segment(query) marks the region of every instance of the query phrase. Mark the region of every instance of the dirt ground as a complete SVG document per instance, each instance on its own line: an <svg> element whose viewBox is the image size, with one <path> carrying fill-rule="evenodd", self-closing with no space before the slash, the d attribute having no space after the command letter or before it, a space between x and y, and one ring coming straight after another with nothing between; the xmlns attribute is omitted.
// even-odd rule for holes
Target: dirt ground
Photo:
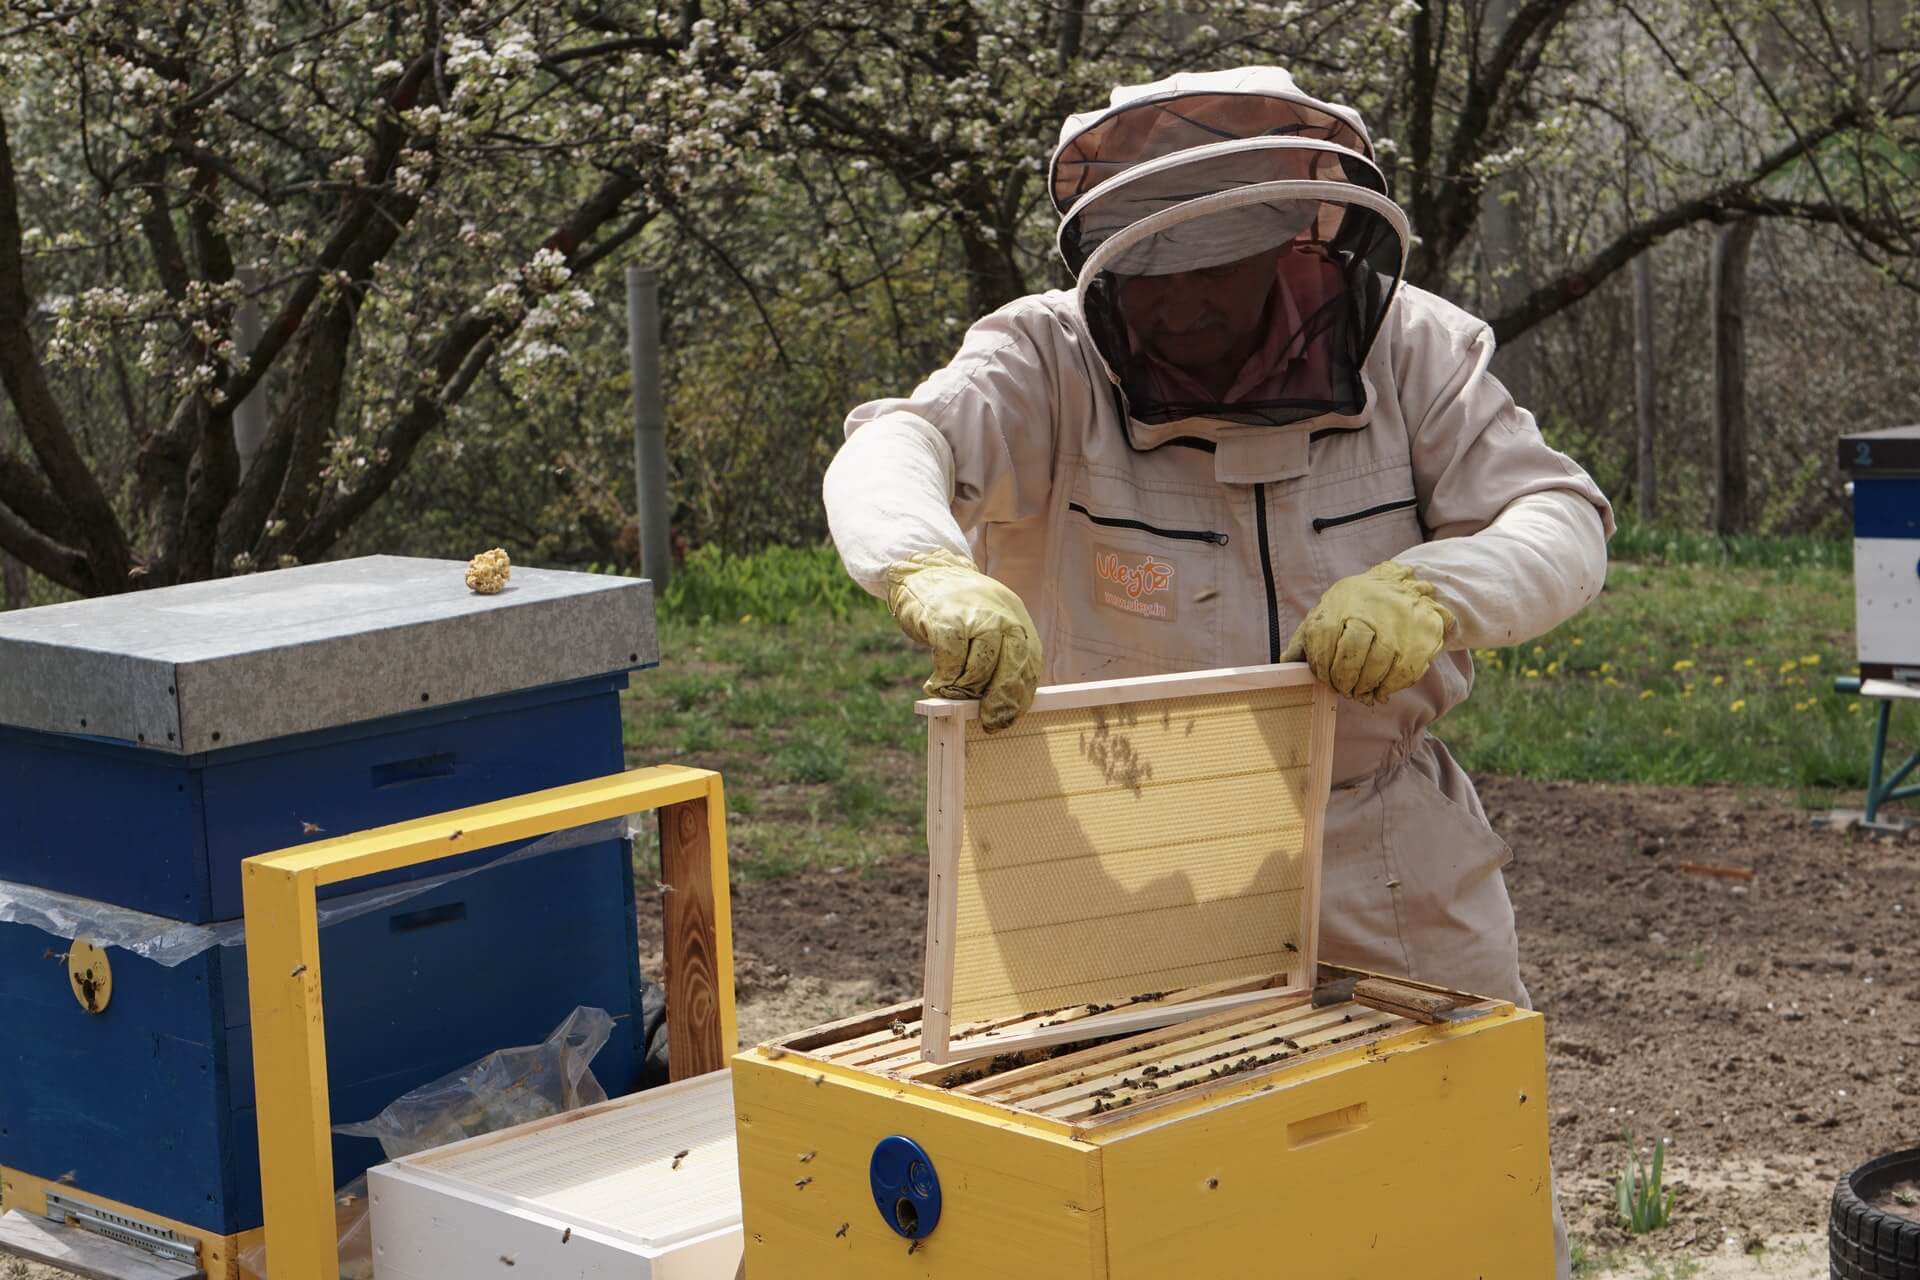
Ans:
<svg viewBox="0 0 1920 1280"><path fill-rule="evenodd" d="M1834 1179L1865 1157L1920 1144L1920 958L1911 921L1920 910L1920 833L1899 842L1818 831L1784 799L1726 789L1535 783L1494 778L1481 785L1488 812L1517 855L1508 874L1518 914L1525 977L1549 1024L1552 1141L1564 1205L1593 1272L1631 1277L1826 1276L1824 1226ZM739 885L733 903L742 1040L747 1043L917 994L924 905L924 872L904 864L864 873L811 873L778 882ZM1668 1185L1678 1191L1672 1226L1637 1242L1611 1226L1612 1179L1624 1160L1624 1131L1669 1140ZM1681 863L1752 869L1751 881L1686 872Z"/></svg>

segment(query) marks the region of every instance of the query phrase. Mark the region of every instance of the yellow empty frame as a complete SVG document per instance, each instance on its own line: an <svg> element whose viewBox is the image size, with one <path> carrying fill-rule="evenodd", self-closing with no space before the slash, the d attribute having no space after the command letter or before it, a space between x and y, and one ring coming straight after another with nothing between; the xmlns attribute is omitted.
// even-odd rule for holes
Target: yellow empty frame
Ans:
<svg viewBox="0 0 1920 1280"><path fill-rule="evenodd" d="M929 893L923 1049L930 1062L1143 1029L1310 987L1315 959L1321 830L1330 780L1334 696L1300 663L1046 687L1017 724L990 737L979 728L976 702L930 699L917 706L929 719ZM952 1040L955 1028L1087 1005L1089 1014L1048 1027ZM1162 1000L1169 991L1193 992L1192 999Z"/></svg>
<svg viewBox="0 0 1920 1280"><path fill-rule="evenodd" d="M663 809L663 877L668 884L669 1003L675 1076L724 1066L736 1043L723 793L718 773L667 764L564 786L253 857L242 864L265 1228L274 1280L339 1280L316 893L325 886L641 812ZM690 1014L706 1023L711 1046L680 1034ZM694 964L673 964L676 934L698 933L688 948ZM679 899L695 904L700 928L673 916L688 909Z"/></svg>

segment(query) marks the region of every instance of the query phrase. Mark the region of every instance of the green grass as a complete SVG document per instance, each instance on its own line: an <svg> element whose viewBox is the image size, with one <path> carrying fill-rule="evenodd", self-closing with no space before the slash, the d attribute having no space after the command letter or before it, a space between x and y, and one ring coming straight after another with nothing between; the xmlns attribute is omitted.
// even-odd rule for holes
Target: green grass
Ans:
<svg viewBox="0 0 1920 1280"><path fill-rule="evenodd" d="M1819 805L1866 784L1870 707L1859 699L1832 693L1832 678L1853 669L1853 593L1848 571L1816 564L1787 562L1777 567L1682 564L1615 563L1603 596L1573 621L1525 646L1476 652L1477 683L1473 696L1437 729L1473 770L1546 779L1631 781L1673 784L1729 783L1791 789L1807 804Z"/></svg>
<svg viewBox="0 0 1920 1280"><path fill-rule="evenodd" d="M1721 542L1666 534L1621 535L1604 596L1574 621L1528 645L1476 653L1477 689L1437 730L1474 771L1550 779L1756 786L1787 790L1807 805L1824 806L1864 788L1872 705L1830 691L1833 676L1853 670L1852 587L1842 545L1789 540ZM830 548L736 557L692 556L659 604L662 666L636 675L625 703L629 763L674 761L715 768L725 775L733 816L730 840L739 875L767 879L815 865L862 867L923 852L923 727L911 709L925 674L925 658L901 638L883 607L846 580ZM1897 717L1894 751L1912 751L1916 718Z"/></svg>
<svg viewBox="0 0 1920 1280"><path fill-rule="evenodd" d="M1852 547L1851 540L1799 537L1718 536L1702 533L1671 530L1628 523L1623 524L1609 543L1610 557L1617 562L1663 565L1704 565L1755 568L1821 567L1851 573Z"/></svg>
<svg viewBox="0 0 1920 1280"><path fill-rule="evenodd" d="M924 850L924 751L920 718L911 711L925 675L925 661L898 632L883 606L847 580L830 550L782 550L748 558L692 557L664 594L658 612L662 664L657 670L636 674L624 704L628 764L675 762L718 769L726 781L730 810L729 845L736 873L754 879L776 878L813 865L862 868Z"/></svg>
<svg viewBox="0 0 1920 1280"><path fill-rule="evenodd" d="M1630 1132L1623 1135L1628 1151L1628 1164L1617 1174L1616 1195L1619 1222L1637 1235L1660 1229L1671 1221L1675 1192L1663 1188L1664 1138L1656 1138L1649 1163L1643 1162Z"/></svg>

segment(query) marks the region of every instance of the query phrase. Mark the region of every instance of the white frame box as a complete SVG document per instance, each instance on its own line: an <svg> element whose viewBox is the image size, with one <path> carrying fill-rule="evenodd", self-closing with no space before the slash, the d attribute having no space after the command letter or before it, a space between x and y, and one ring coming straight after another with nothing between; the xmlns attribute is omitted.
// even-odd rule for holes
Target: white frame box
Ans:
<svg viewBox="0 0 1920 1280"><path fill-rule="evenodd" d="M722 1070L576 1111L426 1151L368 1171L375 1273L379 1280L448 1280L452 1277L503 1275L574 1280L735 1280L743 1250L731 1072Z"/></svg>

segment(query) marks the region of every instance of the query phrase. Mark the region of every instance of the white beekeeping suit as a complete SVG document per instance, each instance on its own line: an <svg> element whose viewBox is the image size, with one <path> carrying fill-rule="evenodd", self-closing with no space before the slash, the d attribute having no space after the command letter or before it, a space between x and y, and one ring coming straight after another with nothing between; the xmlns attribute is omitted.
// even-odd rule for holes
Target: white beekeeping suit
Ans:
<svg viewBox="0 0 1920 1280"><path fill-rule="evenodd" d="M1048 173L1075 288L1022 298L974 324L951 363L906 396L855 408L824 488L831 529L850 574L890 602L908 631L935 648L935 690L985 698L1001 724L1023 709L1032 685L1266 662L1302 655L1342 694L1324 846L1322 952L1328 960L1524 1002L1502 840L1491 831L1471 782L1427 728L1471 691L1473 647L1519 644L1571 617L1601 590L1612 518L1606 499L1579 466L1544 443L1532 418L1487 371L1494 343L1486 324L1402 279L1410 231L1377 168L1357 114L1307 96L1278 68L1242 68L1117 89L1108 108L1069 119Z"/></svg>

